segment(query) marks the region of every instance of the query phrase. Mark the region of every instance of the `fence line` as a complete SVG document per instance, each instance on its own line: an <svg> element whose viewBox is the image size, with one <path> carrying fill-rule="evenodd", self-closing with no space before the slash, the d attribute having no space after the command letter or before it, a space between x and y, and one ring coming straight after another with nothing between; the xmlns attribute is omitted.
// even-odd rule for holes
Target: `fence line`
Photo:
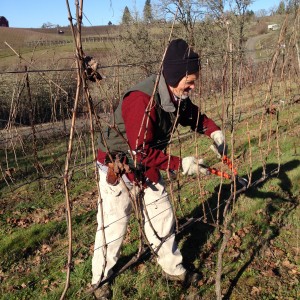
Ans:
<svg viewBox="0 0 300 300"><path fill-rule="evenodd" d="M44 46L53 46L70 44L74 43L72 39L59 39L57 40L35 40L29 41L25 43L25 46L29 47ZM90 36L88 37L82 37L82 42L85 43L95 43L102 42L100 43L109 42L115 42L120 40L122 38L118 37L104 36L103 37L97 36Z"/></svg>

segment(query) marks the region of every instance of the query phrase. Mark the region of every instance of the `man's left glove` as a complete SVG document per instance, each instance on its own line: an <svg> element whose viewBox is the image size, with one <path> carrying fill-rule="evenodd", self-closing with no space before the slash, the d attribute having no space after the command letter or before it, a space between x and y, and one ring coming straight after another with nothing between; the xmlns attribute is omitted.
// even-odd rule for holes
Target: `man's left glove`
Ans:
<svg viewBox="0 0 300 300"><path fill-rule="evenodd" d="M210 137L214 140L214 144L212 147L216 146L215 147L217 150L218 154L222 157L223 155L227 155L227 146L225 142L225 138L223 133L221 130L217 130L212 133L211 133Z"/></svg>

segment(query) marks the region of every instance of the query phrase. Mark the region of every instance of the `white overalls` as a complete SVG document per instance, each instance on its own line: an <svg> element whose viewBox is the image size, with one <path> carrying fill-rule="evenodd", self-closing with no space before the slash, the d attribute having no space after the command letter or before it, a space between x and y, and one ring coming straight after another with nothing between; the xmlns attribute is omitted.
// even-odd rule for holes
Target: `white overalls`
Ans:
<svg viewBox="0 0 300 300"><path fill-rule="evenodd" d="M103 276L102 280L111 275L113 267L119 258L121 245L125 236L128 223L132 209L131 201L128 194L128 190L122 181L118 184L114 186L110 185L106 182L106 175L107 167L103 165L99 164L99 175L100 195L103 201L103 213L104 219L102 222L102 215L99 203L97 217L98 226L95 239L94 252L92 263L92 284L97 284L101 277L103 271ZM160 245L160 241L155 234L148 221L147 214L150 219L151 223L159 237L163 238L174 231L175 220L171 202L165 189L164 181L162 179L156 184L151 184L144 189L144 200L147 211L146 215L143 206L144 220L145 218L144 230L148 240L154 250ZM164 271L171 275L181 275L186 271L182 264L182 256L177 246L174 233L161 245L157 253L157 261ZM127 177L123 175L124 181L132 194L136 190L129 181ZM104 247L102 227L105 228L105 236L107 247L105 260L105 249Z"/></svg>

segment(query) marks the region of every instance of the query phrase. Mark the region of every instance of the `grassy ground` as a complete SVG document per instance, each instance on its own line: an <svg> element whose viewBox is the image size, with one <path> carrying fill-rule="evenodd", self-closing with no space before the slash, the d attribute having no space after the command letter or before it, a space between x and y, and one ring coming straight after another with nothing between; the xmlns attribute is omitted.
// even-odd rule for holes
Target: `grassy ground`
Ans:
<svg viewBox="0 0 300 300"><path fill-rule="evenodd" d="M300 172L299 147L300 105L288 98L285 106L276 107L279 113L278 130L276 116L265 115L260 146L259 141L262 109L251 98L247 99L245 91L243 106L246 117L235 124L234 160L241 176L252 178L252 183L261 178L263 162L267 173L277 168L280 160L280 173L275 177L271 177L237 197L233 203L230 218L231 235L224 254L223 264L222 291L225 299L299 299L299 257L299 230L300 222L299 199ZM17 154L19 166L11 178L6 178L13 191L1 180L0 225L0 299L58 299L64 287L68 241L66 230L64 194L61 175L63 169L66 140L58 140L39 145L38 157L49 179L38 179L33 156L30 152L30 145ZM135 265L116 278L113 284L114 299L215 299L216 259L222 235L211 223L222 222L222 210L230 192L230 182L225 180L221 186L220 210L216 209L220 187L220 179L211 175L200 179L200 188L197 178L181 178L180 200L175 201L180 226L190 217L201 219L177 234L177 238L187 266L202 273L203 277L196 288L183 289L180 285L166 281L152 256L146 255ZM91 261L96 224L96 210L97 192L91 165L82 168L87 153L87 160L91 161L90 152L84 146L89 140L75 142L74 158L77 166L70 184L72 204L73 236L73 265L67 299L93 299L88 293L91 277ZM221 167L220 163L209 150L210 140L204 137L200 139L187 138L181 149L183 155L199 151L210 165ZM137 225L132 215L121 257L116 270L136 254L138 243ZM9 166L16 167L14 153L8 153ZM247 105L253 105L250 117ZM179 151L177 146L171 149L175 154ZM7 153L0 151L1 158L6 157ZM230 131L226 128L227 137L230 141ZM203 222L203 215L207 216L207 222Z"/></svg>

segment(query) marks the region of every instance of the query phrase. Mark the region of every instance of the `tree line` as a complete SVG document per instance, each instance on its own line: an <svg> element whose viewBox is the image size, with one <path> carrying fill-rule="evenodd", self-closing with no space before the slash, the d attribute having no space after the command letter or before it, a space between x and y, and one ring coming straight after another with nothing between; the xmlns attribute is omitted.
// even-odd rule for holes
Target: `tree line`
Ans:
<svg viewBox="0 0 300 300"><path fill-rule="evenodd" d="M296 12L299 7L299 0L281 0L278 6L270 7L269 12L264 9L259 10L256 12L247 8L255 1L253 0L236 0L232 1L226 0L217 0L219 1L211 0L198 1L176 0L160 0L158 5L157 2L154 10L150 0L146 0L144 5L142 17L139 17L139 12L132 12L126 5L123 12L122 18L120 23L124 25L128 25L138 21L144 21L145 23L160 22L167 22L174 8L179 9L179 16L185 14L185 11L192 11L197 12L197 19L194 14L190 16L194 21L198 21L205 17L210 16L218 11L222 11L225 12L225 7L229 7L229 10L235 13L239 10L246 8L245 15L250 16L265 17L263 16L290 13ZM108 25L113 25L110 21Z"/></svg>

